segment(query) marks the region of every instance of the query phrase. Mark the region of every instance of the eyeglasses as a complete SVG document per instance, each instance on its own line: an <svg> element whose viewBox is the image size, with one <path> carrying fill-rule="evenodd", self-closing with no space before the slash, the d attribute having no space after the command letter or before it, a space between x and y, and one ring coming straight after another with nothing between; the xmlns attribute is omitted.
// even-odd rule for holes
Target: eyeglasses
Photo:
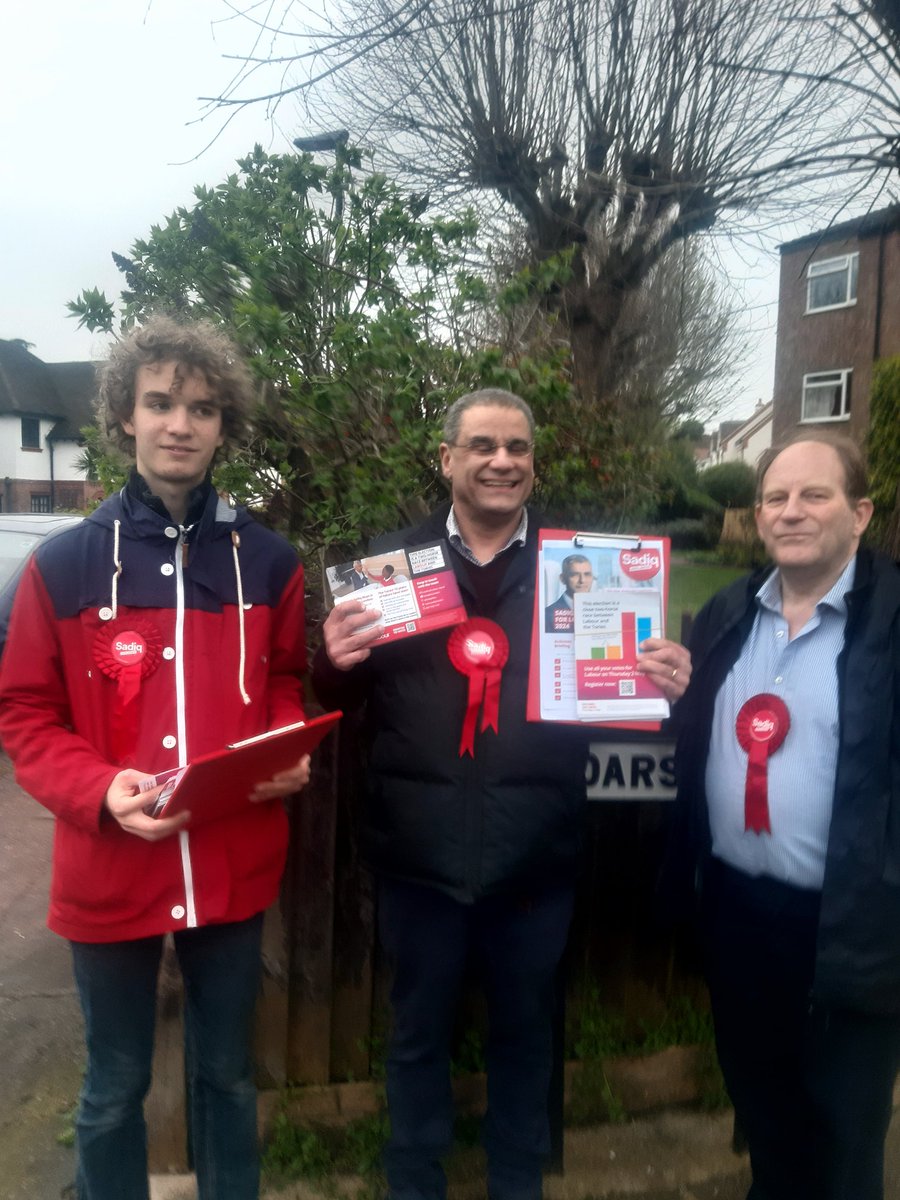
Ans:
<svg viewBox="0 0 900 1200"><path fill-rule="evenodd" d="M511 458L523 458L532 454L535 444L524 439L513 439L504 443L500 443L493 439L486 437L474 437L465 443L450 443L454 446L474 456L488 458L493 457L498 451L502 447Z"/></svg>

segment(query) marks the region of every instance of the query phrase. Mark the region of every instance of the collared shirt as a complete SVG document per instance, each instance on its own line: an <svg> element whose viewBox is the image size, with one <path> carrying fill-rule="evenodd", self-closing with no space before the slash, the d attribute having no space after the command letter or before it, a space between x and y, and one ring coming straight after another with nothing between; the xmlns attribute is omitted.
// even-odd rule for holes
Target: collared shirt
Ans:
<svg viewBox="0 0 900 1200"><path fill-rule="evenodd" d="M756 595L757 613L749 636L716 698L706 775L706 788L714 856L752 876L766 875L799 887L822 889L840 735L838 704L837 659L843 647L847 615L846 596L855 578L855 556L799 633L791 640L787 621L783 616L780 577L777 570L766 580ZM779 696L787 706L791 725L783 744L768 759L768 803L772 833L757 833L744 829L744 797L748 756L739 744L734 724L743 703L762 692Z"/></svg>
<svg viewBox="0 0 900 1200"><path fill-rule="evenodd" d="M447 534L449 543L461 556L474 565L483 566L492 561L514 544L524 545L527 537L528 521L527 509L523 508L521 519L517 528L505 544L490 559L482 561L477 558L465 542L460 532L454 509L451 505L446 524Z"/></svg>

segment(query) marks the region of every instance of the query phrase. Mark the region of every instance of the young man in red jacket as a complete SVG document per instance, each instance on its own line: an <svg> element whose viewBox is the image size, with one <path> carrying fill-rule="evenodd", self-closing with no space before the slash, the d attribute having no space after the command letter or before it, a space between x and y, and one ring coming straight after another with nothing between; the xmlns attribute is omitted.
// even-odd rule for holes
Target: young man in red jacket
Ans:
<svg viewBox="0 0 900 1200"><path fill-rule="evenodd" d="M262 911L276 899L286 854L288 821L280 797L298 791L308 780L308 759L256 788L245 811L192 828L189 814L155 820L144 811L160 790L138 791L146 779L232 742L302 718L301 676L305 666L302 569L292 546L219 498L209 480L214 457L241 438L252 401L252 381L234 346L209 324L182 325L160 316L117 343L102 373L98 410L101 428L136 461L126 486L74 529L51 540L32 558L19 587L0 673L0 733L21 785L56 816L49 927L69 940L85 1024L88 1062L77 1122L78 1200L148 1200L143 1100L150 1083L157 975L164 934L172 932L185 983L187 1060L192 1106L192 1146L202 1200L256 1200L259 1185L251 1033L260 973Z"/></svg>

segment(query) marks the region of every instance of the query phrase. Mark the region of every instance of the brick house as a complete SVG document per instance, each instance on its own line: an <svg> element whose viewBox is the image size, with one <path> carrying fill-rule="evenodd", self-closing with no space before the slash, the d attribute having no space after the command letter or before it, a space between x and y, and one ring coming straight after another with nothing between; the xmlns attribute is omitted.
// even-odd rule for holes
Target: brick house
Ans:
<svg viewBox="0 0 900 1200"><path fill-rule="evenodd" d="M782 245L774 388L773 440L779 439L801 425L834 426L848 433L862 444L868 431L870 390L873 362L880 358L900 354L900 205L893 205Z"/></svg>
<svg viewBox="0 0 900 1200"><path fill-rule="evenodd" d="M98 485L89 481L77 464L85 446L80 429L93 422L94 368L91 363L45 363L30 352L24 342L17 340L0 340L0 510L7 512L49 512L83 509L103 493Z"/></svg>

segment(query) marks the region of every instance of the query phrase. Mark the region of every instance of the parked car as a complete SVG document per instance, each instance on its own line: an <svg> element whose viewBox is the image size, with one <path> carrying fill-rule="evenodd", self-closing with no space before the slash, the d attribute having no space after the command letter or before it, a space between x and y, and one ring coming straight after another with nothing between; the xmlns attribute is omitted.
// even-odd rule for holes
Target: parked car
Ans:
<svg viewBox="0 0 900 1200"><path fill-rule="evenodd" d="M80 523L83 517L77 514L66 513L44 514L22 513L0 513L0 655L5 643L8 624L17 585L28 558L42 541Z"/></svg>

